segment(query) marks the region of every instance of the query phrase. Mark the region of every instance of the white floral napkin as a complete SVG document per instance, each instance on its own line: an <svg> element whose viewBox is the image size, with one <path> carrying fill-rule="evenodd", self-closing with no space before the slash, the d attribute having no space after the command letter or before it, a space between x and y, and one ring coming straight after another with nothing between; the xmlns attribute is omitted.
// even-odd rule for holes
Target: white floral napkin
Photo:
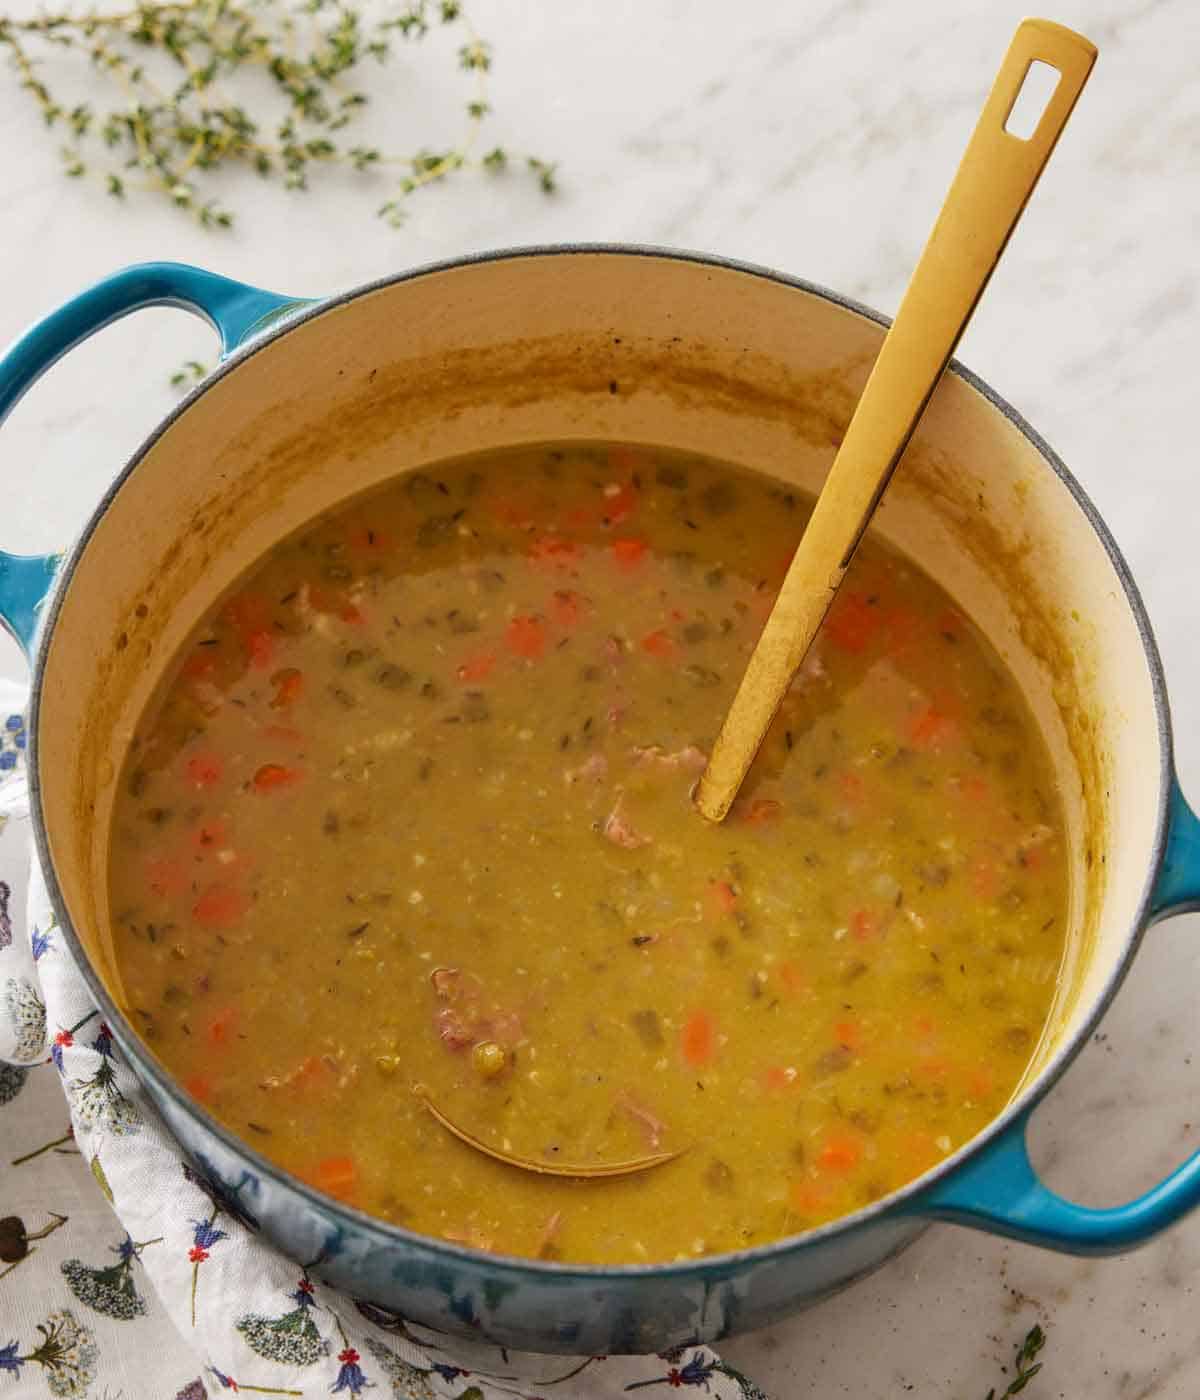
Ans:
<svg viewBox="0 0 1200 1400"><path fill-rule="evenodd" d="M65 944L33 857L24 758L23 690L0 680L0 1162L0 1400L49 1395L107 1400L194 1400L228 1391L293 1396L338 1394L354 1400L372 1390L409 1400L606 1400L638 1391L688 1389L716 1400L767 1400L762 1391L703 1346L648 1357L570 1358L518 1354L437 1335L385 1309L340 1294L269 1246L220 1188L189 1167L111 1039ZM71 1118L65 1133L63 1105L52 1078L60 1079Z"/></svg>

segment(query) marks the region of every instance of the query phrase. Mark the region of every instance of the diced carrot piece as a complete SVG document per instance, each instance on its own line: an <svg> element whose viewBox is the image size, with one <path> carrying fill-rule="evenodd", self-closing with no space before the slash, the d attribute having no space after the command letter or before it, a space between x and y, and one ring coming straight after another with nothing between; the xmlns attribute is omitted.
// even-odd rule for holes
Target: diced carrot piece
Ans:
<svg viewBox="0 0 1200 1400"><path fill-rule="evenodd" d="M922 619L914 610L900 606L888 608L884 618L884 627L887 651L893 656L899 657L912 648L919 639L922 631Z"/></svg>
<svg viewBox="0 0 1200 1400"><path fill-rule="evenodd" d="M579 545L574 541L561 535L547 534L535 537L528 551L529 557L534 561L557 567L567 567L577 559L579 554Z"/></svg>
<svg viewBox="0 0 1200 1400"><path fill-rule="evenodd" d="M269 629L259 629L245 635L244 642L250 664L255 669L263 670L269 667L273 658L275 646L275 636Z"/></svg>
<svg viewBox="0 0 1200 1400"><path fill-rule="evenodd" d="M214 653L216 648L201 646L195 649L183 664L181 674L186 679L196 681L209 679L216 670L217 658Z"/></svg>
<svg viewBox="0 0 1200 1400"><path fill-rule="evenodd" d="M860 942L868 942L873 940L880 931L880 920L877 912L864 908L853 910L850 916L849 924L852 935Z"/></svg>
<svg viewBox="0 0 1200 1400"><path fill-rule="evenodd" d="M249 907L249 899L239 891L227 885L213 885L202 892L193 907L192 914L198 923L212 927L225 927L236 923L245 913Z"/></svg>
<svg viewBox="0 0 1200 1400"><path fill-rule="evenodd" d="M260 766L253 775L252 784L257 791L263 793L278 790L295 784L301 776L298 770L278 764L271 763Z"/></svg>
<svg viewBox="0 0 1200 1400"><path fill-rule="evenodd" d="M940 749L954 741L958 734L958 723L950 716L931 705L927 705L910 718L908 726L908 737L917 748L928 750Z"/></svg>
<svg viewBox="0 0 1200 1400"><path fill-rule="evenodd" d="M935 1054L919 1055L913 1060L913 1065L916 1072L927 1078L940 1079L948 1075L952 1067L948 1058L943 1055Z"/></svg>
<svg viewBox="0 0 1200 1400"><path fill-rule="evenodd" d="M600 511L596 507L585 506L572 508L565 516L565 522L568 527L574 530L589 529L599 524L602 518Z"/></svg>
<svg viewBox="0 0 1200 1400"><path fill-rule="evenodd" d="M674 641L665 631L658 629L645 635L641 641L641 648L650 654L661 659L667 659L673 656L677 649Z"/></svg>
<svg viewBox="0 0 1200 1400"><path fill-rule="evenodd" d="M1018 865L1022 868L1035 873L1039 871L1044 867L1046 858L1044 850L1040 846L1033 845L1020 849L1018 855Z"/></svg>
<svg viewBox="0 0 1200 1400"><path fill-rule="evenodd" d="M146 861L145 870L148 887L153 894L161 898L171 898L184 892L188 886L187 870L181 861L167 857L152 857Z"/></svg>
<svg viewBox="0 0 1200 1400"><path fill-rule="evenodd" d="M359 554L374 554L386 552L392 547L393 542L390 534L378 530L377 528L360 523L349 530L347 536L347 542L351 550Z"/></svg>
<svg viewBox="0 0 1200 1400"><path fill-rule="evenodd" d="M954 609L948 608L940 613L936 619L934 625L936 632L944 638L952 638L957 641L962 635L965 629L965 623L961 614Z"/></svg>
<svg viewBox="0 0 1200 1400"><path fill-rule="evenodd" d="M797 1181L789 1189L789 1197L792 1207L803 1217L817 1216L828 1211L831 1200L831 1193L825 1184L807 1181Z"/></svg>
<svg viewBox="0 0 1200 1400"><path fill-rule="evenodd" d="M190 757L186 764L187 776L192 785L199 789L207 788L216 785L222 778L222 765L220 760L215 754L201 753Z"/></svg>
<svg viewBox="0 0 1200 1400"><path fill-rule="evenodd" d="M244 593L230 598L222 609L222 617L245 638L251 633L268 629L270 625L271 615L271 606L266 598L256 594Z"/></svg>
<svg viewBox="0 0 1200 1400"><path fill-rule="evenodd" d="M784 1090L799 1082L799 1075L793 1067L787 1066L771 1066L764 1072L763 1079L764 1084L767 1089L776 1092Z"/></svg>
<svg viewBox="0 0 1200 1400"><path fill-rule="evenodd" d="M646 540L635 537L623 537L612 540L611 550L614 558L619 567L628 572L633 571L644 559L647 549Z"/></svg>
<svg viewBox="0 0 1200 1400"><path fill-rule="evenodd" d="M990 796L990 786L986 779L978 775L970 775L961 782L961 792L974 803L982 803Z"/></svg>
<svg viewBox="0 0 1200 1400"><path fill-rule="evenodd" d="M630 482L626 482L615 492L610 494L606 488L601 508L601 520L610 525L622 523L632 515L637 507L639 498L637 488Z"/></svg>
<svg viewBox="0 0 1200 1400"><path fill-rule="evenodd" d="M357 1183L357 1170L354 1158L349 1156L336 1156L323 1159L317 1163L313 1176L313 1184L326 1193L339 1199L348 1200L353 1196Z"/></svg>
<svg viewBox="0 0 1200 1400"><path fill-rule="evenodd" d="M288 1077L288 1082L293 1085L302 1086L310 1085L316 1080L323 1076L327 1068L320 1057L310 1055L304 1058L296 1069Z"/></svg>
<svg viewBox="0 0 1200 1400"><path fill-rule="evenodd" d="M967 1082L969 1091L974 1099L986 1099L993 1093L995 1086L995 1076L993 1070L987 1066L980 1066L969 1073Z"/></svg>
<svg viewBox="0 0 1200 1400"><path fill-rule="evenodd" d="M715 1020L709 1012L701 1009L693 1012L684 1025L681 1035L681 1050L685 1063L694 1068L700 1068L710 1063L714 1056L716 1047L716 1027Z"/></svg>
<svg viewBox="0 0 1200 1400"><path fill-rule="evenodd" d="M780 980L789 993L795 994L805 990L809 984L808 978L797 964L789 960L780 964L777 969Z"/></svg>
<svg viewBox="0 0 1200 1400"><path fill-rule="evenodd" d="M552 608L555 621L560 625L566 627L571 627L577 624L581 615L581 600L577 594L568 590L559 590L554 593L552 601Z"/></svg>
<svg viewBox="0 0 1200 1400"><path fill-rule="evenodd" d="M304 677L302 672L295 668L285 668L272 675L271 682L275 687L275 694L270 703L271 708L278 709L288 707L301 697L304 687Z"/></svg>
<svg viewBox="0 0 1200 1400"><path fill-rule="evenodd" d="M729 882L721 880L709 881L709 888L710 898L718 913L729 914L736 910L738 899L737 893Z"/></svg>
<svg viewBox="0 0 1200 1400"><path fill-rule="evenodd" d="M834 1036L837 1044L853 1051L861 1050L863 1035L863 1029L860 1021L849 1019L842 1019L834 1025Z"/></svg>
<svg viewBox="0 0 1200 1400"><path fill-rule="evenodd" d="M874 639L883 621L883 612L877 603L871 603L863 592L850 592L840 595L829 612L824 624L824 629L830 641L841 650L851 653L862 653Z"/></svg>
<svg viewBox="0 0 1200 1400"><path fill-rule="evenodd" d="M544 654L546 640L545 627L542 621L536 617L527 615L518 615L511 620L506 628L504 640L508 648L515 654L525 659L536 660Z"/></svg>
<svg viewBox="0 0 1200 1400"><path fill-rule="evenodd" d="M237 1018L236 1008L226 1007L212 1017L207 1026L207 1037L210 1043L215 1046L224 1045L232 1038Z"/></svg>
<svg viewBox="0 0 1200 1400"><path fill-rule="evenodd" d="M865 788L864 781L860 774L850 771L845 771L838 775L838 785L842 795L845 799L853 803L858 803L863 799Z"/></svg>
<svg viewBox="0 0 1200 1400"><path fill-rule="evenodd" d="M342 621L352 624L362 624L366 620L363 611L343 593L326 589L318 585L309 585L307 594L309 603L314 610L326 614L336 614Z"/></svg>
<svg viewBox="0 0 1200 1400"><path fill-rule="evenodd" d="M861 1161L863 1153L863 1145L860 1138L844 1130L835 1130L827 1136L816 1158L818 1165L826 1171L842 1174L852 1171Z"/></svg>
<svg viewBox="0 0 1200 1400"><path fill-rule="evenodd" d="M773 799L757 798L739 808L737 814L745 824L757 827L765 826L775 821L781 814L783 809L781 803Z"/></svg>
<svg viewBox="0 0 1200 1400"><path fill-rule="evenodd" d="M489 651L476 654L465 661L457 668L456 674L458 679L463 682L478 682L487 678L493 669L497 659L496 652Z"/></svg>
<svg viewBox="0 0 1200 1400"><path fill-rule="evenodd" d="M184 1088L198 1101L205 1104L210 1103L213 1095L212 1083L208 1076L201 1074L195 1074L187 1077L183 1080Z"/></svg>
<svg viewBox="0 0 1200 1400"><path fill-rule="evenodd" d="M218 819L210 819L197 826L191 834L191 840L194 847L202 853L225 846L228 838L224 824Z"/></svg>
<svg viewBox="0 0 1200 1400"><path fill-rule="evenodd" d="M980 900L992 900L999 894L1000 875L995 861L987 856L979 855L971 862L970 871L971 886L974 893Z"/></svg>

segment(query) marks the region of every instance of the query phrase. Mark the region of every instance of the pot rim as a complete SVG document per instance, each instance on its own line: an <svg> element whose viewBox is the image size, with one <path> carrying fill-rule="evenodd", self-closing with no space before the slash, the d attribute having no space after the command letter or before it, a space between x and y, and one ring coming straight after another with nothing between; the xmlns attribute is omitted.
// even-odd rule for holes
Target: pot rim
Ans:
<svg viewBox="0 0 1200 1400"><path fill-rule="evenodd" d="M1162 663L1143 601L1129 568L1100 513L1060 457L1017 410L956 358L946 370L967 384L1015 428L1064 485L1102 545L1134 617L1151 681L1160 756L1153 854L1124 951L1088 1013L1039 1074L985 1128L925 1174L855 1212L808 1231L741 1250L680 1261L622 1265L560 1263L479 1250L393 1225L327 1196L275 1164L192 1100L144 1045L96 973L74 929L53 865L43 816L37 757L44 663L58 614L87 543L122 486L158 441L216 383L311 320L373 293L430 275L503 261L575 255L653 258L747 274L816 297L887 329L892 319L857 301L817 284L759 264L687 249L607 241L527 245L477 252L425 264L363 283L311 304L241 344L169 412L133 453L104 493L61 565L44 617L31 667L28 764L30 807L36 850L55 914L89 990L142 1078L150 1080L155 1090L263 1176L278 1181L342 1225L372 1234L378 1244L449 1257L502 1274L516 1273L584 1283L729 1274L828 1243L891 1216L922 1220L919 1198L949 1178L1031 1112L1051 1090L1088 1041L1124 981L1150 923L1152 896L1165 854L1174 766L1171 718Z"/></svg>

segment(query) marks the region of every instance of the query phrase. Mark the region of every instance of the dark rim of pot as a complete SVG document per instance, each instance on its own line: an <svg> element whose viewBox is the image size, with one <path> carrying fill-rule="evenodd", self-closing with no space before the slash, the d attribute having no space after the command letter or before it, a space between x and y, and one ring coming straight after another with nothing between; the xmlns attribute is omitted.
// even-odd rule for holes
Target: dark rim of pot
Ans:
<svg viewBox="0 0 1200 1400"><path fill-rule="evenodd" d="M193 1101L144 1046L94 970L74 930L51 860L43 817L37 759L42 670L58 613L86 544L122 485L156 443L214 384L312 320L369 295L426 276L499 261L580 255L646 258L691 263L762 279L821 299L887 329L892 321L874 309L813 283L758 265L694 251L634 244L576 243L528 246L477 253L435 262L357 286L289 315L233 352L168 414L131 457L105 493L63 563L40 629L31 682L29 784L36 849L56 915L91 993L106 1017L116 1023L119 1037L142 1077L263 1176L289 1188L341 1224L374 1235L378 1242L452 1257L497 1273L530 1273L578 1280L656 1278L725 1273L813 1247L894 1214L930 1221L921 1209L920 1198L976 1155L1040 1102L1082 1049L1124 980L1147 928L1153 891L1164 856L1173 770L1171 721L1161 661L1141 596L1125 561L1099 512L1054 450L1011 405L956 359L947 369L973 389L1020 433L1067 489L1104 548L1135 619L1151 681L1161 756L1153 856L1125 951L1087 1016L1032 1082L985 1128L930 1171L867 1206L809 1231L737 1251L672 1262L625 1265L559 1263L477 1250L391 1224L328 1197L273 1163Z"/></svg>

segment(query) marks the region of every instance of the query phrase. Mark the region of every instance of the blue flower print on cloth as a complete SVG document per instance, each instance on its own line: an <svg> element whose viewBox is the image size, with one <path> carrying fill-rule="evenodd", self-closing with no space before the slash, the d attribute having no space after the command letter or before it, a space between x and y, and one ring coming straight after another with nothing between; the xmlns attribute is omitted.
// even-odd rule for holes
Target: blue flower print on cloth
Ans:
<svg viewBox="0 0 1200 1400"><path fill-rule="evenodd" d="M32 834L25 769L25 722L22 711L24 696L11 682L0 682L0 712L8 715L0 732L0 1061L27 1066L40 1062L47 1053L44 996L37 973L33 944L23 930L28 927L23 913L28 904L32 858Z"/></svg>
<svg viewBox="0 0 1200 1400"><path fill-rule="evenodd" d="M25 718L22 713L9 713L6 718L3 730L0 733L0 773L7 772L17 768L23 759L26 746L26 727Z"/></svg>
<svg viewBox="0 0 1200 1400"><path fill-rule="evenodd" d="M616 1400L631 1393L690 1393L711 1400L765 1400L760 1390L703 1346L650 1357L527 1357L434 1334L386 1309L346 1298L278 1253L259 1235L257 1219L228 1189L186 1161L129 1067L71 958L32 857L21 697L0 686L0 856L0 1141L15 1144L1 1216L0 1271L0 1400L58 1397L196 1400L239 1393L365 1400Z"/></svg>
<svg viewBox="0 0 1200 1400"><path fill-rule="evenodd" d="M0 1371L19 1376L25 1370L41 1369L48 1392L55 1397L86 1397L95 1378L99 1355L93 1331L78 1321L73 1312L65 1309L52 1312L37 1326L35 1336L27 1351L16 1340L0 1348Z"/></svg>
<svg viewBox="0 0 1200 1400"><path fill-rule="evenodd" d="M118 1246L109 1248L109 1253L117 1256L117 1262L98 1267L84 1265L78 1258L67 1259L60 1267L71 1291L79 1302L99 1312L116 1319L132 1319L146 1314L146 1303L138 1291L134 1275L134 1266L145 1247L162 1242L155 1240L135 1244L127 1235Z"/></svg>

